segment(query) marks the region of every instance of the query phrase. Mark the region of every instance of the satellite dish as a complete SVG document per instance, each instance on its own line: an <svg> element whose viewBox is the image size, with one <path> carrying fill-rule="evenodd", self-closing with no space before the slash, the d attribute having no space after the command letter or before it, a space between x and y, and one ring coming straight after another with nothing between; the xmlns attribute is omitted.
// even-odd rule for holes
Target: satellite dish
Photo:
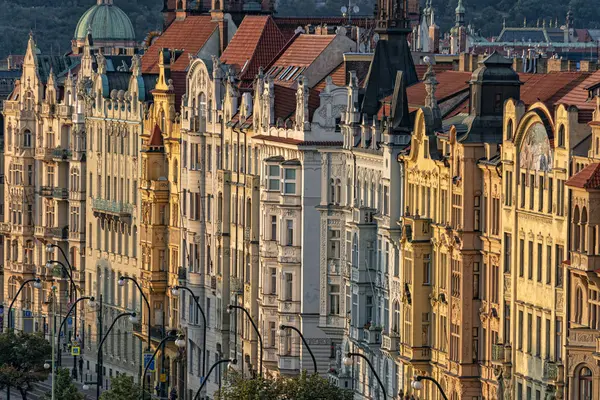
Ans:
<svg viewBox="0 0 600 400"><path fill-rule="evenodd" d="M354 14L358 14L358 13L360 10L358 6L356 5L354 5L352 9L352 10Z"/></svg>
<svg viewBox="0 0 600 400"><path fill-rule="evenodd" d="M342 6L341 9L340 9L343 14L347 13L348 9L346 6Z"/></svg>

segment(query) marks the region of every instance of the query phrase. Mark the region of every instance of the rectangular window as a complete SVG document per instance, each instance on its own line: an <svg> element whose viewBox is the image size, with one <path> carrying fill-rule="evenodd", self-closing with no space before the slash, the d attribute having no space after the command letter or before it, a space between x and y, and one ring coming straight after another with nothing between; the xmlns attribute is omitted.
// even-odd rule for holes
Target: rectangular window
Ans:
<svg viewBox="0 0 600 400"><path fill-rule="evenodd" d="M529 209L532 210L534 209L534 203L535 197L534 199L535 183L535 175L531 174L530 176L529 183Z"/></svg>
<svg viewBox="0 0 600 400"><path fill-rule="evenodd" d="M267 165L267 190L275 191L279 191L280 189L280 167L277 165Z"/></svg>
<svg viewBox="0 0 600 400"><path fill-rule="evenodd" d="M546 326L545 335L545 358L548 359L550 358L550 348L551 332L550 319L546 319L545 322Z"/></svg>
<svg viewBox="0 0 600 400"><path fill-rule="evenodd" d="M558 362L562 360L562 319L560 318L556 318L555 323L555 358Z"/></svg>
<svg viewBox="0 0 600 400"><path fill-rule="evenodd" d="M518 315L518 345L517 349L522 350L523 348L523 340L524 320L524 316L523 311L519 310Z"/></svg>
<svg viewBox="0 0 600 400"><path fill-rule="evenodd" d="M293 277L292 273L285 273L285 300L288 301L292 301L293 297Z"/></svg>
<svg viewBox="0 0 600 400"><path fill-rule="evenodd" d="M539 357L541 356L541 352L542 332L542 320L541 316L537 316L536 319L536 348L535 355Z"/></svg>
<svg viewBox="0 0 600 400"><path fill-rule="evenodd" d="M557 185L558 189L557 196L557 215L562 216L564 215L564 207L565 185L565 181L563 180L557 180Z"/></svg>
<svg viewBox="0 0 600 400"><path fill-rule="evenodd" d="M533 254L534 250L533 241L529 241L528 244L528 279L533 279Z"/></svg>
<svg viewBox="0 0 600 400"><path fill-rule="evenodd" d="M293 220L286 220L286 245L289 246L293 246L294 242L294 227Z"/></svg>
<svg viewBox="0 0 600 400"><path fill-rule="evenodd" d="M538 243L537 248L537 282L542 282L543 261L543 245L540 243Z"/></svg>
<svg viewBox="0 0 600 400"><path fill-rule="evenodd" d="M523 277L524 275L525 254L524 251L525 244L524 243L524 239L520 239L519 242L519 277Z"/></svg>
<svg viewBox="0 0 600 400"><path fill-rule="evenodd" d="M499 266L495 265L492 265L492 269L491 290L491 301L498 304L499 302L499 298L500 276L500 270Z"/></svg>
<svg viewBox="0 0 600 400"><path fill-rule="evenodd" d="M548 189L547 200L547 213L552 213L553 192L553 178L550 177L548 181Z"/></svg>
<svg viewBox="0 0 600 400"><path fill-rule="evenodd" d="M560 245L556 245L555 248L555 254L556 276L556 287L562 287L563 285L563 268L562 263L564 259L564 247Z"/></svg>
<svg viewBox="0 0 600 400"><path fill-rule="evenodd" d="M272 215L271 218L271 231L270 240L275 241L277 240L277 217L274 215Z"/></svg>
<svg viewBox="0 0 600 400"><path fill-rule="evenodd" d="M504 237L504 272L506 273L510 273L511 269L512 245L512 238L511 234L505 232Z"/></svg>
<svg viewBox="0 0 600 400"><path fill-rule="evenodd" d="M275 348L276 334L276 324L274 321L270 321L269 324L269 347Z"/></svg>
<svg viewBox="0 0 600 400"><path fill-rule="evenodd" d="M329 285L329 313L333 315L339 315L340 313L340 286L338 285Z"/></svg>
<svg viewBox="0 0 600 400"><path fill-rule="evenodd" d="M212 145L207 145L206 160L206 170L210 172L211 170L212 172Z"/></svg>
<svg viewBox="0 0 600 400"><path fill-rule="evenodd" d="M383 214L385 215L389 215L389 188L388 186L384 186L383 188L384 192L383 201Z"/></svg>
<svg viewBox="0 0 600 400"><path fill-rule="evenodd" d="M544 177L540 175L539 179L538 196L538 211L542 211L543 210L544 200Z"/></svg>
<svg viewBox="0 0 600 400"><path fill-rule="evenodd" d="M520 190L520 207L523 208L525 207L525 199L526 181L526 177L525 173L521 173Z"/></svg>
<svg viewBox="0 0 600 400"><path fill-rule="evenodd" d="M510 303L505 303L504 310L504 323L505 341L506 344L509 340L508 339L511 333L511 312Z"/></svg>
<svg viewBox="0 0 600 400"><path fill-rule="evenodd" d="M424 254L423 259L424 259L423 264L423 285L427 285L431 284L431 255L429 254Z"/></svg>
<svg viewBox="0 0 600 400"><path fill-rule="evenodd" d="M296 194L296 169L289 168L285 168L287 169L284 169L284 194L289 194L293 195Z"/></svg>
<svg viewBox="0 0 600 400"><path fill-rule="evenodd" d="M527 353L531 353L533 349L532 350L533 329L533 317L531 313L527 313L527 347L526 349Z"/></svg>
<svg viewBox="0 0 600 400"><path fill-rule="evenodd" d="M479 262L474 262L473 265L473 299L479 299L480 297L480 266ZM485 281L484 280L483 285L485 285ZM485 263L484 266L485 268Z"/></svg>
<svg viewBox="0 0 600 400"><path fill-rule="evenodd" d="M276 294L277 282L277 272L276 268L270 268L270 293L272 294Z"/></svg>
<svg viewBox="0 0 600 400"><path fill-rule="evenodd" d="M548 244L546 247L546 284L551 284L552 268L552 247Z"/></svg>

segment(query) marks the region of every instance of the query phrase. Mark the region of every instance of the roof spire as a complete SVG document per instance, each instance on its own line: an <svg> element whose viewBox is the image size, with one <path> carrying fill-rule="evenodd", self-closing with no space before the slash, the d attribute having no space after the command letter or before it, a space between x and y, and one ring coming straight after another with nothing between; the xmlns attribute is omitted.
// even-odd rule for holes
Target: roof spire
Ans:
<svg viewBox="0 0 600 400"><path fill-rule="evenodd" d="M435 95L436 90L438 83L435 72L432 65L433 64L429 57L425 57L424 62L429 65L427 71L424 76L424 82L425 88L427 93L425 101L425 106L431 109L434 118L435 128L441 127L442 122L441 111Z"/></svg>

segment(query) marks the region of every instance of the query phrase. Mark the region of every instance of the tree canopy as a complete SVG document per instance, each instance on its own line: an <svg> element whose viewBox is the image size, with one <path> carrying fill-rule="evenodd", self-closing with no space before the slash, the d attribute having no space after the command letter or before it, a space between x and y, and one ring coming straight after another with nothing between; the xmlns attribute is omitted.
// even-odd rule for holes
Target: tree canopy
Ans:
<svg viewBox="0 0 600 400"><path fill-rule="evenodd" d="M354 397L352 391L346 390L333 385L321 376L313 374L309 375L305 370L298 376L292 378L280 377L271 379L260 377L250 380L245 379L238 373L234 371L229 371L226 376L222 387L215 395L215 400L311 400L316 399L341 400L350 400Z"/></svg>
<svg viewBox="0 0 600 400"><path fill-rule="evenodd" d="M100 397L100 400L140 400L142 391L141 390L141 386L134 382L133 377L122 374L111 378L110 389L103 392ZM147 393L145 398L150 399L150 397Z"/></svg>
<svg viewBox="0 0 600 400"><path fill-rule="evenodd" d="M59 368L56 375L55 398L63 400L85 400L85 395L78 391L78 389L73 382L72 379L70 370L67 368ZM45 400L51 400L52 396L51 392L46 393Z"/></svg>
<svg viewBox="0 0 600 400"><path fill-rule="evenodd" d="M34 383L46 380L50 371L44 368L45 360L51 357L51 346L41 334L14 333L10 332L0 334L0 390L9 386L18 390L26 400L27 392L31 390Z"/></svg>

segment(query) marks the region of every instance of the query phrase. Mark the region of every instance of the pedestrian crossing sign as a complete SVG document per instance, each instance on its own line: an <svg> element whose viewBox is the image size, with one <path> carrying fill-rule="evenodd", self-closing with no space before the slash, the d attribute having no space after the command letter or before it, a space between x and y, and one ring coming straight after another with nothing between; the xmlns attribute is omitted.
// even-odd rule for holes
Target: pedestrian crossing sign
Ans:
<svg viewBox="0 0 600 400"><path fill-rule="evenodd" d="M71 355L74 356L79 356L80 354L80 347L76 346L72 346L71 349Z"/></svg>

